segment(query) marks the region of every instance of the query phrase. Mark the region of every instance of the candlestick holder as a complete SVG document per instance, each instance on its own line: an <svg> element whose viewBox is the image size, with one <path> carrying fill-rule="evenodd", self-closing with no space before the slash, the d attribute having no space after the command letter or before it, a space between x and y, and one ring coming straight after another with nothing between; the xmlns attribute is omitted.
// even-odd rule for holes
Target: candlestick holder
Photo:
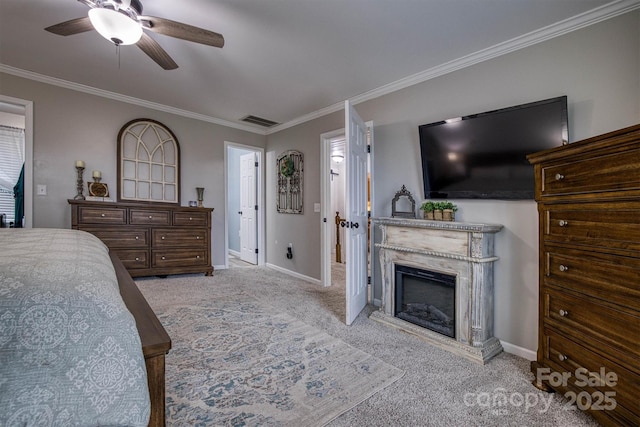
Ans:
<svg viewBox="0 0 640 427"><path fill-rule="evenodd" d="M198 204L198 207L203 207L203 194L205 189L202 187L196 187Z"/></svg>
<svg viewBox="0 0 640 427"><path fill-rule="evenodd" d="M85 198L83 194L83 172L85 168L83 167L76 166L77 176L77 194L74 198L74 200L85 200Z"/></svg>

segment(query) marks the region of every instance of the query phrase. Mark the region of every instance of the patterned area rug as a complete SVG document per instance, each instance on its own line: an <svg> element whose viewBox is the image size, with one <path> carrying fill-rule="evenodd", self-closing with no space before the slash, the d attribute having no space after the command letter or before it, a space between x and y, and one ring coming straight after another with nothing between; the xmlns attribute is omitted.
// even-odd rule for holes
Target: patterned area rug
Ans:
<svg viewBox="0 0 640 427"><path fill-rule="evenodd" d="M195 304L166 306L156 310L160 319L172 338L173 347L167 357L167 421L169 425L288 426L308 426L325 424L400 378L404 372L327 334L256 300L242 293Z"/></svg>

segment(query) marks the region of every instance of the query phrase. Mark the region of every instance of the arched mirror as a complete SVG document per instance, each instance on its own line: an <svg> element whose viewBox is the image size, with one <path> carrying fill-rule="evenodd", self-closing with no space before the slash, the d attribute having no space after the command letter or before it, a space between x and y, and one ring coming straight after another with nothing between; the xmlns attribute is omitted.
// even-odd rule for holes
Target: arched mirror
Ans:
<svg viewBox="0 0 640 427"><path fill-rule="evenodd" d="M180 204L180 153L178 140L170 130L161 123L150 119L136 119L124 125L118 134L118 201L148 201Z"/></svg>

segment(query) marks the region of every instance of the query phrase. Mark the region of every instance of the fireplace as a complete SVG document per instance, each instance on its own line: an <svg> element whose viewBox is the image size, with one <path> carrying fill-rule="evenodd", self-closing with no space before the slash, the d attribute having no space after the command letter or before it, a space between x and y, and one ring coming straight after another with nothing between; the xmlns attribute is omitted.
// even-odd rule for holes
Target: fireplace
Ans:
<svg viewBox="0 0 640 427"><path fill-rule="evenodd" d="M375 244L379 251L382 288L381 310L371 313L370 318L417 336L435 345L483 364L503 350L500 342L493 334L493 264L498 259L494 254L494 235L502 229L502 225L435 221L400 218L374 218L373 223L381 229L381 242Z"/></svg>
<svg viewBox="0 0 640 427"><path fill-rule="evenodd" d="M395 272L395 305L395 316L401 319L455 339L455 294L456 276L403 265L395 265Z"/></svg>

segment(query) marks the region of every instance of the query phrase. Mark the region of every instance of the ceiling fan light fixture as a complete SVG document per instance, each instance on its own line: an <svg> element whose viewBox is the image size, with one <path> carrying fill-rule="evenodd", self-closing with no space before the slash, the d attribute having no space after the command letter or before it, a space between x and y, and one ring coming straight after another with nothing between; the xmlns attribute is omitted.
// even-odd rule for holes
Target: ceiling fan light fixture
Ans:
<svg viewBox="0 0 640 427"><path fill-rule="evenodd" d="M141 24L128 16L112 9L104 8L92 8L88 13L90 21L98 33L108 40L117 45L129 45L134 44L140 40L143 31Z"/></svg>
<svg viewBox="0 0 640 427"><path fill-rule="evenodd" d="M333 161L336 163L340 163L344 160L344 156L342 154L336 153L337 154L332 154L331 157L332 161Z"/></svg>

